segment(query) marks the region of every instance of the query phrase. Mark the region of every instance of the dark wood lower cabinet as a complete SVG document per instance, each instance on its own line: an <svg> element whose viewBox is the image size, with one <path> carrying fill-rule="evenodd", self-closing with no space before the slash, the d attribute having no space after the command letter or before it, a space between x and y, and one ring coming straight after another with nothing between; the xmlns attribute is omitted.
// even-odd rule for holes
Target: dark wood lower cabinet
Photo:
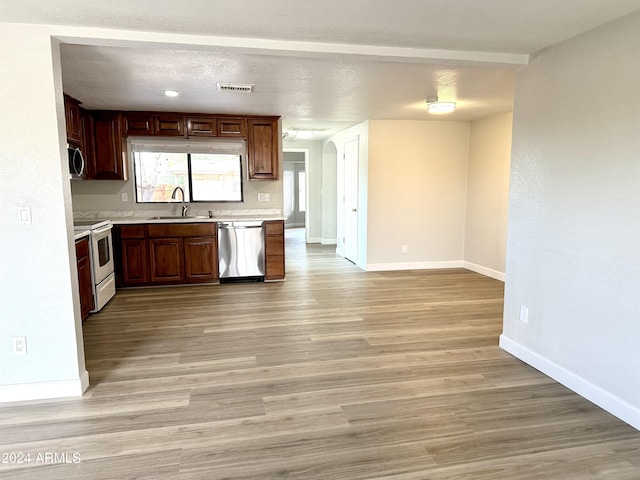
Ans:
<svg viewBox="0 0 640 480"><path fill-rule="evenodd" d="M267 221L265 224L265 280L276 281L285 279L285 260L284 237L284 221Z"/></svg>
<svg viewBox="0 0 640 480"><path fill-rule="evenodd" d="M157 223L114 226L114 235L116 274L117 286L122 287L153 285L213 283L219 282L217 224L212 222L200 223ZM265 221L265 281L285 280L285 270L284 221Z"/></svg>
<svg viewBox="0 0 640 480"><path fill-rule="evenodd" d="M90 311L94 309L93 285L91 273L91 265L89 251L89 241L87 237L75 241L77 263L79 294L82 320L86 319L89 315Z"/></svg>
<svg viewBox="0 0 640 480"><path fill-rule="evenodd" d="M150 285L218 283L217 224L212 222L204 223L156 224L124 225L114 227L114 235L117 285L121 287Z"/></svg>
<svg viewBox="0 0 640 480"><path fill-rule="evenodd" d="M146 240L144 239L122 239L121 243L122 263L122 282L128 285L145 284L149 282L149 274L147 255L147 249Z"/></svg>
<svg viewBox="0 0 640 480"><path fill-rule="evenodd" d="M184 251L186 279L187 283L213 282L218 280L218 261L216 237L196 237L184 239Z"/></svg>
<svg viewBox="0 0 640 480"><path fill-rule="evenodd" d="M149 238L149 245L150 261L151 273L150 277L152 283L183 283L185 278L184 269L184 244L182 238Z"/></svg>

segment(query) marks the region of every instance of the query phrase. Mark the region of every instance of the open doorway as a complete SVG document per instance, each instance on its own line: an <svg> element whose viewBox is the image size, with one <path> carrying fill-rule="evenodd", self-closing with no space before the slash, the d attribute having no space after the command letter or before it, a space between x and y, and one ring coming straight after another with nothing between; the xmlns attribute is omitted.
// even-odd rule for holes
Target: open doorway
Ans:
<svg viewBox="0 0 640 480"><path fill-rule="evenodd" d="M294 228L299 229L304 232L303 235L307 241L308 231L307 227L309 220L307 212L308 198L308 180L307 176L308 166L308 149L299 149L285 148L283 152L283 213L285 217L285 228L290 229Z"/></svg>

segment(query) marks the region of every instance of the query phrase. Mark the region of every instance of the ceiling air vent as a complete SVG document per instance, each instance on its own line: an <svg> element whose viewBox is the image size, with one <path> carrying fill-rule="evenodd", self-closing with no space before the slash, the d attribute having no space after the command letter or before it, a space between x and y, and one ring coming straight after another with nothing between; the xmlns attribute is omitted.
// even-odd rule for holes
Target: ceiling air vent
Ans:
<svg viewBox="0 0 640 480"><path fill-rule="evenodd" d="M227 83L217 82L217 90L220 91L232 92L247 93L252 93L254 86L253 84Z"/></svg>

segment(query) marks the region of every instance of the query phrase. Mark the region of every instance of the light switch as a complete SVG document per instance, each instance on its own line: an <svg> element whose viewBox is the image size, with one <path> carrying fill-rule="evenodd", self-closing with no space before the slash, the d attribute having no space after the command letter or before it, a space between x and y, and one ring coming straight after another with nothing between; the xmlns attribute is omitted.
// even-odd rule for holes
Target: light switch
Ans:
<svg viewBox="0 0 640 480"><path fill-rule="evenodd" d="M19 224L32 225L31 209L28 205L24 207L19 207Z"/></svg>
<svg viewBox="0 0 640 480"><path fill-rule="evenodd" d="M258 201L261 202L270 202L270 193L258 193Z"/></svg>
<svg viewBox="0 0 640 480"><path fill-rule="evenodd" d="M122 192L121 195L121 201L124 202L128 202L128 193L126 192Z"/></svg>

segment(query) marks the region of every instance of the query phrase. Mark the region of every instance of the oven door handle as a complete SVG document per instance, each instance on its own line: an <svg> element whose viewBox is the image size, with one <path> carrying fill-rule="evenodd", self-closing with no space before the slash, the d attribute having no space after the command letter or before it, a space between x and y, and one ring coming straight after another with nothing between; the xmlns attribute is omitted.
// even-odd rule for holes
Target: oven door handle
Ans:
<svg viewBox="0 0 640 480"><path fill-rule="evenodd" d="M108 225L92 231L92 235L100 235L109 231L112 229L112 225L110 224Z"/></svg>

